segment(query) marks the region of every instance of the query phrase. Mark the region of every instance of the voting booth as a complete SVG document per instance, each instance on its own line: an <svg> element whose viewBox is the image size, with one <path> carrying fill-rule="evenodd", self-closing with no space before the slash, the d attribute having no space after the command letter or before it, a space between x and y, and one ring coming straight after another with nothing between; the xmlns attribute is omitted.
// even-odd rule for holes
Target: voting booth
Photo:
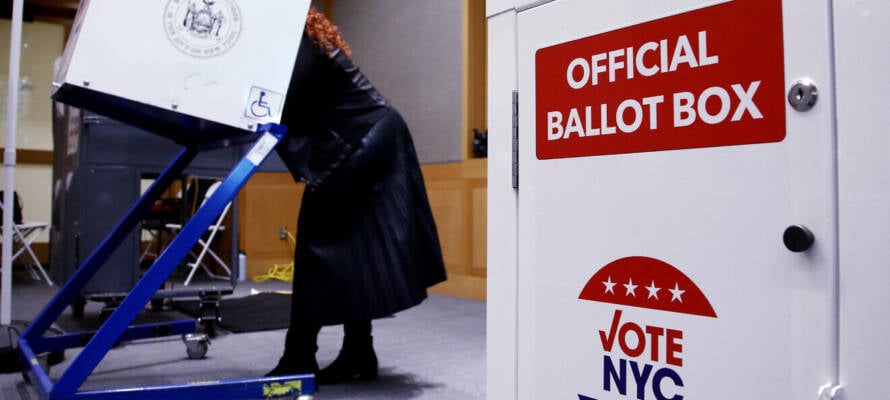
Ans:
<svg viewBox="0 0 890 400"><path fill-rule="evenodd" d="M210 225L283 137L286 127L278 126L309 7L309 0L175 0L153 1L131 0L82 0L63 56L56 67L53 100L93 112L169 139L182 147L151 185L83 262L20 338L19 347L27 375L42 399L121 399L144 398L186 399L199 398L230 399L310 396L315 390L314 375L299 375L132 388L79 390L104 356L117 342L171 335L183 335L190 358L203 357L207 341L194 340L195 320L143 325L129 325ZM47 330L139 223L141 217L201 152L244 144L251 145L208 198L97 331L44 337ZM84 348L54 382L37 360L37 354L80 346Z"/></svg>
<svg viewBox="0 0 890 400"><path fill-rule="evenodd" d="M488 2L489 145L488 399L820 399L886 397L888 347L887 245L890 196L886 139L889 56L879 49L889 32L890 7L886 3L785 0L678 1L508 0Z"/></svg>
<svg viewBox="0 0 890 400"><path fill-rule="evenodd" d="M309 1L249 3L233 0L172 0L159 2L115 1L82 1L56 76L54 98L65 103L94 110L112 118L129 123L184 142L255 132L259 124L279 121L302 31L303 22L295 20L294 15L304 15Z"/></svg>

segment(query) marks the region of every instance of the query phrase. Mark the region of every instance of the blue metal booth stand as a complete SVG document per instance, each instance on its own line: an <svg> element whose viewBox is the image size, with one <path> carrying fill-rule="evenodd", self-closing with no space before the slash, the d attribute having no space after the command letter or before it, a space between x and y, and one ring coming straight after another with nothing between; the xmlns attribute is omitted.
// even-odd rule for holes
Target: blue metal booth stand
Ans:
<svg viewBox="0 0 890 400"><path fill-rule="evenodd" d="M163 336L184 335L196 331L195 320L129 326L138 314L151 299L207 228L233 198L283 137L286 127L276 124L258 125L257 134L244 134L237 137L204 135L202 139L184 143L183 148L148 189L129 210L99 245L82 264L30 325L19 340L19 347L25 371L39 395L44 400L86 399L93 400L136 399L211 399L310 398L317 388L312 374L160 386L136 387L90 391L77 391L112 347L119 342ZM100 328L94 332L84 332L53 336L44 336L50 327L121 243L137 226L142 216L201 151L240 144L253 141L253 145L227 175L218 189L193 216ZM82 350L55 383L38 361L37 354L82 346ZM114 114L127 111L118 108Z"/></svg>

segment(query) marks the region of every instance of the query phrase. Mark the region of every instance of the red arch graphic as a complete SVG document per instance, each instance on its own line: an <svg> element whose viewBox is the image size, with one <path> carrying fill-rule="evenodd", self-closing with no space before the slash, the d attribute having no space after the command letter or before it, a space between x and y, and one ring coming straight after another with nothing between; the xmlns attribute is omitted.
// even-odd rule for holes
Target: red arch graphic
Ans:
<svg viewBox="0 0 890 400"><path fill-rule="evenodd" d="M690 278L677 268L661 260L640 256L633 256L616 260L608 264L595 273L586 284L579 296L579 299L622 305L682 313L716 318L717 315L706 296Z"/></svg>

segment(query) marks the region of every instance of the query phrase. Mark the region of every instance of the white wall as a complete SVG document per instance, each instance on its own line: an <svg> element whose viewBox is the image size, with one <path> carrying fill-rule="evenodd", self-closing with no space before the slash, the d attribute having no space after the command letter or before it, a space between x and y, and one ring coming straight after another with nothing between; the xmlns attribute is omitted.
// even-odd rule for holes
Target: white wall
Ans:
<svg viewBox="0 0 890 400"><path fill-rule="evenodd" d="M336 0L333 7L333 19L351 48L356 63L372 82L403 114L411 130L420 161L424 163L452 162L461 160L461 140L467 136L462 130L462 90L463 0Z"/></svg>
<svg viewBox="0 0 890 400"><path fill-rule="evenodd" d="M60 25L37 22L23 24L20 75L23 79L27 78L27 83L20 88L19 97L18 127L16 138L16 147L18 151L23 149L49 151L53 149L50 96L54 60L62 53L64 46L64 28ZM16 167L15 182L15 189L19 194L23 203L23 215L26 220L49 222L51 205L51 165L30 165L21 163ZM11 21L3 19L0 23L0 125L5 138L6 124L6 111ZM44 233L37 241L42 242L48 241L48 234ZM3 177L0 173L0 185L3 185ZM5 141L0 146L5 147Z"/></svg>

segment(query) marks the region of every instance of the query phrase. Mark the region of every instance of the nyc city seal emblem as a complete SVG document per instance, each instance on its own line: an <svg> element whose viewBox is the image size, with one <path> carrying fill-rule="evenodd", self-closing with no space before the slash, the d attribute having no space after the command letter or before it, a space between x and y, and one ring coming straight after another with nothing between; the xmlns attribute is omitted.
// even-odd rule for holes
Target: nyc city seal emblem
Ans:
<svg viewBox="0 0 890 400"><path fill-rule="evenodd" d="M242 17L235 0L168 0L163 17L164 29L168 38L175 47L187 55L204 58L216 56L225 52L235 44L240 34L241 29Z"/></svg>

